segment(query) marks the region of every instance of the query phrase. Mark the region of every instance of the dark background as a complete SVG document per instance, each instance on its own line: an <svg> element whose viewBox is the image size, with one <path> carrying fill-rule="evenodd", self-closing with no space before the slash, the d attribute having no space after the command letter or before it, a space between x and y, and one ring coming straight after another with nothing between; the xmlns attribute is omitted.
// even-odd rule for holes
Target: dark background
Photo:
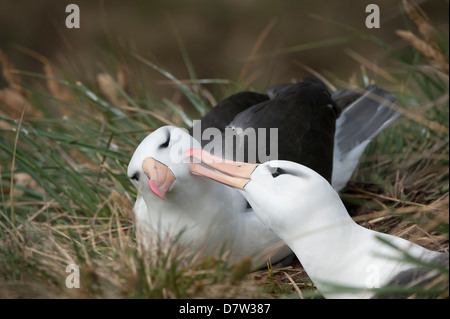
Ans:
<svg viewBox="0 0 450 319"><path fill-rule="evenodd" d="M95 74L102 70L111 70L127 60L133 60L130 53L134 52L165 68L181 79L190 78L182 56L177 34L184 44L199 78L221 78L237 80L245 62L258 38L268 25L273 25L257 53L264 56L254 60L246 77L255 88L264 89L267 85L301 78L309 74L296 63L300 62L326 75L333 74L345 80L360 71L360 64L344 51L349 48L373 62L381 64L388 53L372 41L362 38L362 34L375 36L397 49L401 50L409 45L395 34L395 29L404 29L410 26L412 31L418 33L403 11L402 2L390 0L377 1L349 0L343 1L305 0L261 1L253 0L117 1L95 0L91 1L11 0L0 0L0 47L19 70L42 72L42 63L22 51L26 48L46 57L75 79L94 79ZM417 1L430 18L433 25L448 31L448 1L442 0ZM378 4L381 11L381 29L367 29L365 25L365 6L370 3ZM66 6L71 3L79 4L81 14L81 29L69 29L65 28ZM278 50L329 39L328 45L290 53L272 54ZM146 75L154 92L164 77L154 70L148 69ZM351 41L333 46L332 41L343 37L353 37ZM141 68L148 68L134 61ZM333 21L344 25L339 27ZM349 31L351 27L356 33Z"/></svg>

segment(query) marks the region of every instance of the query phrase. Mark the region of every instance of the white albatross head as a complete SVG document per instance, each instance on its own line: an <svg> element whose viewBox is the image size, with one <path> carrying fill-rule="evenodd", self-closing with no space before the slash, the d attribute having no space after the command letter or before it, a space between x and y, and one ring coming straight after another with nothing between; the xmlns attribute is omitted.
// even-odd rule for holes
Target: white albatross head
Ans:
<svg viewBox="0 0 450 319"><path fill-rule="evenodd" d="M324 207L344 207L338 195L329 182L313 170L303 165L288 161L279 160L266 162L262 164L255 164L236 162L222 159L199 149L191 149L186 154L199 160L203 164L218 171L212 170L202 165L196 164L191 164L191 172L196 175L203 176L221 183L238 189L247 200L260 220L283 239L287 239L288 236L298 235L301 231L302 225L308 223L312 215L324 211ZM327 216L329 221L334 216ZM346 214L345 207L342 213Z"/></svg>
<svg viewBox="0 0 450 319"><path fill-rule="evenodd" d="M143 190L142 194L144 198L156 196L163 200L170 196L172 200L177 199L170 194L174 188L181 187L184 183L188 183L192 181L192 177L189 171L189 166L182 154L192 146L199 147L199 143L190 136L186 130L179 128L168 126L164 126L149 134L139 145L135 151L129 163L127 173L135 186Z"/></svg>

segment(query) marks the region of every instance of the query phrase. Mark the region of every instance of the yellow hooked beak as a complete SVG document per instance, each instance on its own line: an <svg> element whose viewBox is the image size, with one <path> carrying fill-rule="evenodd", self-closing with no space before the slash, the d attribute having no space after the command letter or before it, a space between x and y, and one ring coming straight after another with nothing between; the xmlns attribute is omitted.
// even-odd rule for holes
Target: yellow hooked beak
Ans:
<svg viewBox="0 0 450 319"><path fill-rule="evenodd" d="M200 149L190 149L184 154L198 160L203 164L209 167L224 173L223 175L199 164L192 163L190 166L191 172L196 175L203 176L232 187L237 188L242 190L250 180L250 176L259 164L246 163L242 162L237 162L220 158Z"/></svg>
<svg viewBox="0 0 450 319"><path fill-rule="evenodd" d="M148 186L153 193L162 199L165 199L165 195L172 185L176 178L168 167L168 166L162 163L151 157L144 159L142 166L142 169L149 179Z"/></svg>

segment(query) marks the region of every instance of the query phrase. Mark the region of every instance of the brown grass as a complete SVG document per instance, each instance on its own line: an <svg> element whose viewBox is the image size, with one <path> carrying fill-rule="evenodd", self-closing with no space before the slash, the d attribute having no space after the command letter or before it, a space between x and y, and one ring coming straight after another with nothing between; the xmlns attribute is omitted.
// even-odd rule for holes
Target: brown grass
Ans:
<svg viewBox="0 0 450 319"><path fill-rule="evenodd" d="M0 66L2 69L2 74L7 83L8 86L0 89L0 103L4 104L6 107L0 111L0 115L5 114L15 119L19 120L23 112L25 112L27 118L31 117L38 118L42 118L43 116L42 112L36 109L32 103L29 100L26 93L22 87L22 81L20 76L17 71L1 50L0 51Z"/></svg>
<svg viewBox="0 0 450 319"><path fill-rule="evenodd" d="M448 74L449 72L449 62L444 56L436 42L435 38L436 32L433 27L429 24L429 20L425 13L411 0L403 0L403 3L405 10L410 18L418 28L420 34L422 35L423 39L409 31L401 30L397 30L396 34L404 39L417 49L420 53L430 60L435 66L443 70Z"/></svg>

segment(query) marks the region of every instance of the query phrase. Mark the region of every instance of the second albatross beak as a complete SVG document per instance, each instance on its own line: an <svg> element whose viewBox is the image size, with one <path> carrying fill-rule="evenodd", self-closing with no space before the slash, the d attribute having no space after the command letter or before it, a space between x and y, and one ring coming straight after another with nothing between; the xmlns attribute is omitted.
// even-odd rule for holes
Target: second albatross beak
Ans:
<svg viewBox="0 0 450 319"><path fill-rule="evenodd" d="M203 164L225 174L219 173L199 164L192 163L190 167L192 173L196 175L203 176L229 186L240 189L244 189L245 185L250 181L250 176L259 164L246 163L242 162L237 162L220 158L200 149L190 149L184 154L198 160Z"/></svg>

